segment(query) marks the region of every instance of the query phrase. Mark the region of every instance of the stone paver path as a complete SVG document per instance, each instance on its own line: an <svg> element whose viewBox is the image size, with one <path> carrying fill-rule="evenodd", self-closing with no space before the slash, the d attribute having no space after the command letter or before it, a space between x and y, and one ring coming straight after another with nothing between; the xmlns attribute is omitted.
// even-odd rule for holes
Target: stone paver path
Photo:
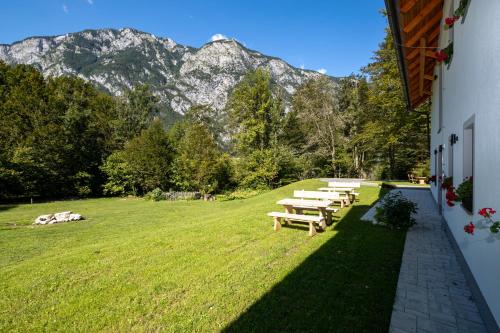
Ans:
<svg viewBox="0 0 500 333"><path fill-rule="evenodd" d="M417 224L409 230L407 234L391 321L390 332L398 333L419 332L425 333L436 332L444 333L449 332L487 332L481 318L451 244L441 223L441 218L438 213L437 206L432 197L430 191L420 190L402 189L403 194L410 199L418 204L419 211L416 217Z"/></svg>

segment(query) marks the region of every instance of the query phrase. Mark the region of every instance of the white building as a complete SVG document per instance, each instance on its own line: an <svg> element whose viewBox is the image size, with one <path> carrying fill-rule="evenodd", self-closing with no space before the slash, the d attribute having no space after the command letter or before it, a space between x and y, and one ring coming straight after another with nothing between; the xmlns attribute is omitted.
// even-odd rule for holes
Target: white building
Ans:
<svg viewBox="0 0 500 333"><path fill-rule="evenodd" d="M432 112L431 157L431 174L438 176L436 184L431 186L432 193L442 213L444 226L448 229L462 263L483 318L490 330L497 331L500 324L500 233L494 234L481 222L482 218L478 213L479 208L491 207L499 211L496 217L500 221L500 0L385 0L398 55L399 63L409 109L413 109L430 99ZM471 212L458 203L453 207L448 207L445 196L447 191L442 190L440 177L453 176L453 187L458 187L464 178L473 176L473 196ZM448 64L438 61L435 52L446 48L453 43L453 54ZM476 226L473 236L465 233L463 227L471 221L475 222ZM445 22L448 17L454 17L455 13L461 16L449 29Z"/></svg>

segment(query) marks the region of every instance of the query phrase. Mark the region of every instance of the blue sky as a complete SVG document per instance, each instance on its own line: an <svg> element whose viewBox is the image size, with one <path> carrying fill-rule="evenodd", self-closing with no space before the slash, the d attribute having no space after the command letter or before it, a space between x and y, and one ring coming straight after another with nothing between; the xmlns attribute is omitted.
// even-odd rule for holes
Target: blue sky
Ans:
<svg viewBox="0 0 500 333"><path fill-rule="evenodd" d="M137 0L24 0L24 1L0 1L0 43L9 43L36 35L54 35L94 28L114 28L131 27L163 37L170 37L178 43L198 47L210 40L213 35L220 34L240 41L250 48L266 54L282 58L294 66L315 70L324 69L332 76L343 76L357 71L369 62L373 52L383 38L386 21L378 12L384 5L383 0L266 0L218 0L175 0L153 1Z"/></svg>

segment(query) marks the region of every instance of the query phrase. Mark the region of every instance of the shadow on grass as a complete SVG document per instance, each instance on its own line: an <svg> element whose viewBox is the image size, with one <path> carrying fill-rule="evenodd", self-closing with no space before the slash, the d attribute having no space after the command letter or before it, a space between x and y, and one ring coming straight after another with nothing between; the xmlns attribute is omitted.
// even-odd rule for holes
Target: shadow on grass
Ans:
<svg viewBox="0 0 500 333"><path fill-rule="evenodd" d="M246 310L241 316L224 328L223 332L382 332L388 331L405 236L403 232L393 231L366 223L359 220L370 206L355 205L351 208L341 220L318 237L327 237L332 228L338 232L281 281Z"/></svg>
<svg viewBox="0 0 500 333"><path fill-rule="evenodd" d="M17 205L7 204L0 204L0 212L9 210L10 209L17 207Z"/></svg>

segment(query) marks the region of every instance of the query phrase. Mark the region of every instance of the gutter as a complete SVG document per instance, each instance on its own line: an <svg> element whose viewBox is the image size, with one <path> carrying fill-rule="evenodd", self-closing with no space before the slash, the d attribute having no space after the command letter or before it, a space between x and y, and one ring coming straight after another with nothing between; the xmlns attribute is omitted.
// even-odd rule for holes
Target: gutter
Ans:
<svg viewBox="0 0 500 333"><path fill-rule="evenodd" d="M405 66L405 62L402 45L403 45L401 33L399 29L399 23L398 8L399 0L385 0L385 3L387 11L388 20L393 36L395 49L396 49L398 65L401 77L404 92L406 101L407 110L410 111L412 110L409 90L407 72Z"/></svg>

